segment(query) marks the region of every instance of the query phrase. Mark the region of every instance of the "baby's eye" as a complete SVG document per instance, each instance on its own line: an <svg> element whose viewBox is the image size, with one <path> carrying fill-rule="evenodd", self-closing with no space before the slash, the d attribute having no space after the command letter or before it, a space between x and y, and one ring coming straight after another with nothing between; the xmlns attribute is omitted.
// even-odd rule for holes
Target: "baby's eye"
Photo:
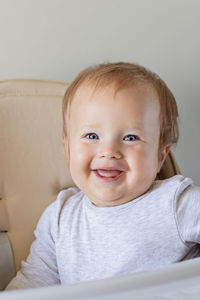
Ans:
<svg viewBox="0 0 200 300"><path fill-rule="evenodd" d="M127 135L124 139L124 140L129 141L134 141L139 140L138 136L134 135Z"/></svg>
<svg viewBox="0 0 200 300"><path fill-rule="evenodd" d="M90 133L85 136L85 137L89 139L98 139L98 138L97 134L93 133Z"/></svg>

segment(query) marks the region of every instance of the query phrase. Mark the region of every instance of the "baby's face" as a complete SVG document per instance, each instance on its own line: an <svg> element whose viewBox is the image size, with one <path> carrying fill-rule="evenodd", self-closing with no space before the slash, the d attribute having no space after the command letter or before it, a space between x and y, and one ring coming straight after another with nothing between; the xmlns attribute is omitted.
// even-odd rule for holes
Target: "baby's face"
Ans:
<svg viewBox="0 0 200 300"><path fill-rule="evenodd" d="M70 150L70 160L69 164L72 177L75 183L88 197L92 203L98 206L113 206L122 204L130 201L144 194L150 187L156 176L162 162L158 157L158 152L160 128L159 115L160 109L160 105L155 92L149 87L143 88L135 87L119 90L115 96L113 86L109 86L104 88L99 88L94 94L91 86L81 86L75 95L71 107L70 134L69 138Z"/></svg>

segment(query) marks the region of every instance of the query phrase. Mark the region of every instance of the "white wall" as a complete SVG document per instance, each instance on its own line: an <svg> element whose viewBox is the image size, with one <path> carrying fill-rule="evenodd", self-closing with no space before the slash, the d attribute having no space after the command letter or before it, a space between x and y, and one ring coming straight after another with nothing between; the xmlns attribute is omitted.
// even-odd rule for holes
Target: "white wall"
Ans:
<svg viewBox="0 0 200 300"><path fill-rule="evenodd" d="M178 103L180 115L180 130L181 134L180 141L174 153L184 175L192 177L196 184L200 185L200 140L199 136L200 126L200 31L200 0L194 0L0 0L0 80L15 78L38 78L64 80L70 81L81 69L91 64L109 61L133 61L144 65L161 75L169 86L176 97Z"/></svg>

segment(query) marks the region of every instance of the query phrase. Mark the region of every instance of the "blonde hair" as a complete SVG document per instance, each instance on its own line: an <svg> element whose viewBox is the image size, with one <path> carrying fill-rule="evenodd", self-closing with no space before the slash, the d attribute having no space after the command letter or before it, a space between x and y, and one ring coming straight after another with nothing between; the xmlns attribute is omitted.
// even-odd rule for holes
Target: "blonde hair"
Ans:
<svg viewBox="0 0 200 300"><path fill-rule="evenodd" d="M160 130L159 151L165 146L168 145L176 144L179 137L179 131L177 119L178 117L178 111L175 99L172 93L163 80L155 73L154 73L140 65L132 63L120 62L115 63L106 63L93 66L85 69L76 76L67 89L63 99L62 114L63 112L63 139L67 140L69 135L67 123L68 124L70 117L70 108L76 91L84 84L92 85L94 89L112 84L115 86L115 92L121 89L139 85L139 84L152 86L157 93L160 104ZM69 154L69 145L68 147L68 156Z"/></svg>

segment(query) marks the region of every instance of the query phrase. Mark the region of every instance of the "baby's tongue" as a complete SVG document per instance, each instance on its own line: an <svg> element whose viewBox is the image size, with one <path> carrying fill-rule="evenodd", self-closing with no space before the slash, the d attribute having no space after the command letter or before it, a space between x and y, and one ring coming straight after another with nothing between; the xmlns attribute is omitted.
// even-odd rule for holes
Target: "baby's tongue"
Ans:
<svg viewBox="0 0 200 300"><path fill-rule="evenodd" d="M120 173L120 171L118 170L108 170L98 169L97 171L100 176L109 177L115 177L119 175Z"/></svg>

